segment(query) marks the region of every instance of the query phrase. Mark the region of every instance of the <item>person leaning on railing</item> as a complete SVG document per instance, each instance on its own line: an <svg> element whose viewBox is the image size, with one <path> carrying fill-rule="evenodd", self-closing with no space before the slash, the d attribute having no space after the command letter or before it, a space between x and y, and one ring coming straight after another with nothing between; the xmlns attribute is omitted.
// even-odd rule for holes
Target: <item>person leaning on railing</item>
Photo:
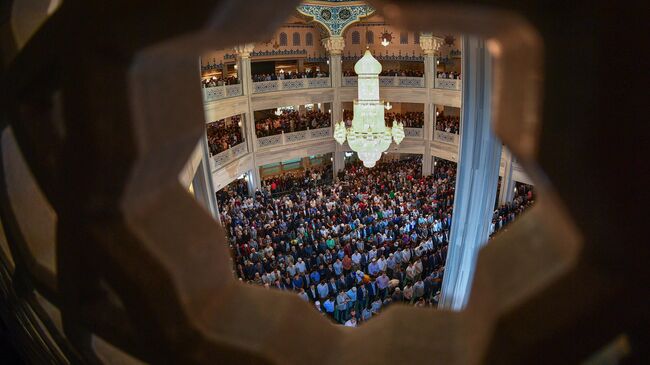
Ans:
<svg viewBox="0 0 650 365"><path fill-rule="evenodd" d="M422 128L424 124L424 112L415 112L395 113L391 113L387 112L385 115L385 121L387 126L392 127L393 125L393 121L395 120L402 123L404 127L411 128Z"/></svg>
<svg viewBox="0 0 650 365"><path fill-rule="evenodd" d="M202 80L202 84L204 88L214 87L227 85L231 85L238 84L239 82L238 78L233 76L232 76L225 78L213 76L213 77L206 78Z"/></svg>
<svg viewBox="0 0 650 365"><path fill-rule="evenodd" d="M444 72L438 72L436 77L442 79L459 79L461 78L461 74L459 72L455 72L451 71L447 72L443 71Z"/></svg>
<svg viewBox="0 0 650 365"><path fill-rule="evenodd" d="M296 72L292 72L268 73L256 74L252 75L253 82L259 82L281 80L293 79L308 78L320 78L329 77L328 73L320 70L316 71L310 71Z"/></svg>
<svg viewBox="0 0 650 365"><path fill-rule="evenodd" d="M240 125L241 116L232 116L230 122L230 124L226 125L226 120L224 119L211 123L206 126L206 131L209 149L211 156L218 154L243 142L243 138Z"/></svg>
<svg viewBox="0 0 650 365"><path fill-rule="evenodd" d="M460 124L460 118L456 116L446 116L442 113L436 117L436 130L443 131L448 133L459 134Z"/></svg>
<svg viewBox="0 0 650 365"><path fill-rule="evenodd" d="M285 110L280 116L273 115L255 122L256 134L258 138L284 133L288 133L313 129L326 128L331 126L331 116L329 112L324 112L316 110L307 111L302 115L297 111L289 111Z"/></svg>

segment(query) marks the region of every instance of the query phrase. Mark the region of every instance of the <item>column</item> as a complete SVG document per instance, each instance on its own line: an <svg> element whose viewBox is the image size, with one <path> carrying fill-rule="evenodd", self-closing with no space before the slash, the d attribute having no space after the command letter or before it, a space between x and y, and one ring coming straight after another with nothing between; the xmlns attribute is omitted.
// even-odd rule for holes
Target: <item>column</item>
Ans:
<svg viewBox="0 0 650 365"><path fill-rule="evenodd" d="M494 135L491 128L492 61L484 41L474 37L463 37L463 88L461 120L460 148L458 166L458 172L448 255L442 286L442 298L440 306L446 309L461 310L466 304L470 294L471 285L479 250L488 238L488 229L496 195L501 149L501 144Z"/></svg>
<svg viewBox="0 0 650 365"><path fill-rule="evenodd" d="M246 137L248 150L251 155L251 169L249 172L249 191L252 195L260 186L259 170L256 163L255 153L257 149L257 138L255 132L255 126L254 113L252 106L251 98L253 91L253 85L250 54L254 49L254 44L244 44L233 47L237 56L238 72L242 86L243 93L247 100L248 110L244 115L243 122L246 132Z"/></svg>
<svg viewBox="0 0 650 365"><path fill-rule="evenodd" d="M424 85L426 89L427 100L424 109L424 119L425 121L423 129L424 143L424 152L422 162L422 176L432 175L433 171L431 144L433 137L433 133L435 121L435 106L431 102L432 97L431 93L434 86L435 68L435 55L443 41L439 38L433 37L431 33L422 33L420 36L420 44L424 57Z"/></svg>
<svg viewBox="0 0 650 365"><path fill-rule="evenodd" d="M502 151L502 159L504 162L504 172L499 193L499 199L498 204L503 205L512 201L514 197L514 185L515 183L513 177L513 160L514 158L512 154L508 149L504 147Z"/></svg>
<svg viewBox="0 0 650 365"><path fill-rule="evenodd" d="M204 184L208 206L206 208L219 223L221 223L216 198L216 193L212 177L211 159L207 139L207 135L204 133L201 139L203 154L202 160L198 170L197 168L196 176L200 174L203 178Z"/></svg>
<svg viewBox="0 0 650 365"><path fill-rule="evenodd" d="M345 44L344 38L341 36L331 36L322 40L323 44L329 55L329 72L334 96L332 104L332 124L336 123L342 120L342 107L340 95L340 89L342 85L342 61L341 57ZM335 142L334 162L333 167L334 178L336 181L338 171L344 170L344 147Z"/></svg>

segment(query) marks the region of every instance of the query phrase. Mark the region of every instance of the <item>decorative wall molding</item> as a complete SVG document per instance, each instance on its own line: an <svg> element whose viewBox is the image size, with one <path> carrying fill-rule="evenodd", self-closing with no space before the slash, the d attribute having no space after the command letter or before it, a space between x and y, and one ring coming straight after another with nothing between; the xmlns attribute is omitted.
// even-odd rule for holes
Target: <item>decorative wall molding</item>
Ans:
<svg viewBox="0 0 650 365"><path fill-rule="evenodd" d="M260 138L257 139L257 147L260 149L276 146L292 144L300 142L329 138L333 140L332 127L326 127L328 128L311 129L296 132L286 133Z"/></svg>
<svg viewBox="0 0 650 365"><path fill-rule="evenodd" d="M435 88L441 89L454 90L461 90L461 86L462 84L460 79L450 79L436 78L435 81Z"/></svg>
<svg viewBox="0 0 650 365"><path fill-rule="evenodd" d="M406 54L404 55L400 54L396 55L393 53L392 55L380 54L373 54L373 57L380 61L388 61L411 62L424 62L424 56L417 56L413 54L411 55ZM363 56L359 55L350 55L349 52L347 56L343 55L342 58L343 61L349 61L356 62Z"/></svg>
<svg viewBox="0 0 650 365"><path fill-rule="evenodd" d="M270 92L286 90L308 89L313 88L331 88L331 81L329 77L326 78L304 78L281 80L266 81L253 83L253 94L265 93Z"/></svg>
<svg viewBox="0 0 650 365"><path fill-rule="evenodd" d="M458 146L459 139L459 135L458 134L450 133L438 130L434 130L434 140L437 141L450 144L457 146Z"/></svg>
<svg viewBox="0 0 650 365"><path fill-rule="evenodd" d="M204 102L209 102L219 100L226 98L234 97L243 95L242 84L235 84L233 85L227 85L204 88L203 89Z"/></svg>

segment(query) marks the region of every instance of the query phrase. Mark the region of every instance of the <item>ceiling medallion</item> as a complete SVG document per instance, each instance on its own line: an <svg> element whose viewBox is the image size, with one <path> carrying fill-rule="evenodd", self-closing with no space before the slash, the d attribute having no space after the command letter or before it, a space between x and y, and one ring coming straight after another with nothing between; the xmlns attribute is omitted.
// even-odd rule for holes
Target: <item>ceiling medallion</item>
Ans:
<svg viewBox="0 0 650 365"><path fill-rule="evenodd" d="M325 20L330 20L332 16L331 11L327 9L323 9L321 12L321 17Z"/></svg>
<svg viewBox="0 0 650 365"><path fill-rule="evenodd" d="M372 168L388 148L393 140L398 144L403 140L405 136L403 124L394 120L392 128L386 126L384 116L384 103L379 98L379 81L378 76L382 69L381 65L372 55L370 51L366 50L364 56L355 64L354 69L358 76L358 99L354 101L352 126L347 129L344 121L337 122L335 126L334 137L339 144L343 144L347 140L351 149L357 153L358 157L362 160L365 167Z"/></svg>

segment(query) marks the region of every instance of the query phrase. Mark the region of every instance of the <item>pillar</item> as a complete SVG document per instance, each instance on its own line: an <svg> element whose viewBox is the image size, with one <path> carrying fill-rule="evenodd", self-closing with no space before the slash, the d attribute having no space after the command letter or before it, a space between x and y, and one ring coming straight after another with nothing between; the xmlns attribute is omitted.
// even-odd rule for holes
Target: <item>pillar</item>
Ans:
<svg viewBox="0 0 650 365"><path fill-rule="evenodd" d="M492 62L484 41L474 37L463 37L463 86L461 122L460 147L455 197L449 247L442 286L442 299L439 305L446 309L461 310L466 304L470 294L471 284L479 251L488 238L488 232L495 199L500 164L501 144L494 135L491 128L492 84Z"/></svg>
<svg viewBox="0 0 650 365"><path fill-rule="evenodd" d="M507 148L503 148L502 155L502 159L504 162L504 172L499 193L499 199L498 204L503 205L512 201L514 197L514 187L515 183L513 177L513 160L514 158L512 154Z"/></svg>
<svg viewBox="0 0 650 365"><path fill-rule="evenodd" d="M419 42L424 58L424 84L426 91L426 102L424 106L424 118L425 122L423 127L424 145L424 152L422 162L422 176L432 175L433 171L431 141L433 141L433 133L435 122L435 106L431 102L434 84L435 70L435 54L442 43L441 39L437 37L433 37L431 33L421 33Z"/></svg>
<svg viewBox="0 0 650 365"><path fill-rule="evenodd" d="M259 170L256 163L255 152L257 149L257 138L255 132L255 126L254 113L252 106L251 98L253 89L253 84L250 54L254 48L254 44L244 44L233 47L237 56L238 72L242 86L243 93L247 100L248 110L244 115L243 122L246 132L245 136L249 153L251 153L251 169L248 174L249 178L248 184L250 193L253 194L260 186Z"/></svg>
<svg viewBox="0 0 650 365"><path fill-rule="evenodd" d="M206 208L217 222L221 223L216 197L215 192L216 194L212 177L211 158L210 156L206 133L204 133L201 139L202 148L203 154L201 163L196 173L194 180L196 180L198 174L204 181L200 185L204 187L206 192L205 195L207 205ZM193 180L193 186L195 183Z"/></svg>
<svg viewBox="0 0 650 365"><path fill-rule="evenodd" d="M340 89L342 85L342 61L341 57L345 44L343 36L331 36L322 40L324 46L329 56L329 72L334 95L332 105L332 125L342 120L342 107L340 93ZM333 167L334 179L336 179L338 171L344 170L344 146L335 143L334 162Z"/></svg>

